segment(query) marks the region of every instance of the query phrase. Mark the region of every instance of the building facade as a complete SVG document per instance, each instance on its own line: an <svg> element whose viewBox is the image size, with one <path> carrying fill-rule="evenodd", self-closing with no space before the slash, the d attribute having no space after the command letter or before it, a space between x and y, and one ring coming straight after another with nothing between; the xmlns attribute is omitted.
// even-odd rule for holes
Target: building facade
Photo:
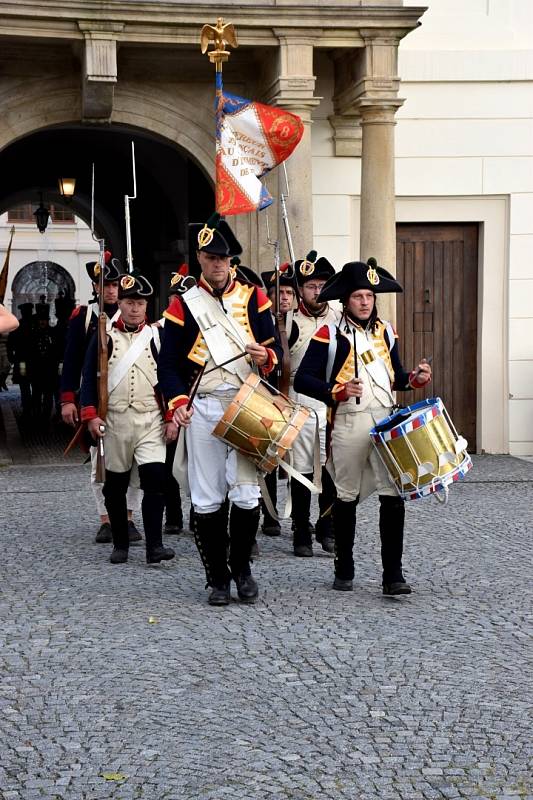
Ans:
<svg viewBox="0 0 533 800"><path fill-rule="evenodd" d="M151 273L163 304L169 271L194 256L187 235L187 222L206 218L213 207L214 169L213 68L199 50L199 30L219 15L235 24L240 42L224 69L225 85L235 93L282 106L300 115L305 123L305 137L287 164L290 186L289 213L297 258L314 246L339 267L347 260L372 256L399 276L406 289L396 309L388 299L379 303L383 314L397 318L405 363L432 355L435 392L443 397L457 425L477 451L533 454L533 265L533 146L531 12L527 0L430 0L428 10L403 0L325 0L321 3L275 2L204 3L56 0L43 6L29 0L5 0L1 9L0 161L5 178L0 195L0 213L43 192L49 202L57 202L57 177L74 174L78 181L72 208L81 221L90 222L91 166L95 163L95 220L114 253L124 259L124 194L131 194L131 139L136 141L138 198L132 205L134 264ZM263 212L233 219L247 262L261 271L272 262ZM72 270L78 299L85 300L81 268L93 244L85 224L85 249L69 251L67 270ZM283 241L278 202L268 213L271 231ZM280 169L267 179L274 198L284 188ZM16 263L42 260L28 250ZM9 225L0 228L0 248L8 241ZM50 248L59 252L53 225ZM13 258L21 240L17 229Z"/></svg>

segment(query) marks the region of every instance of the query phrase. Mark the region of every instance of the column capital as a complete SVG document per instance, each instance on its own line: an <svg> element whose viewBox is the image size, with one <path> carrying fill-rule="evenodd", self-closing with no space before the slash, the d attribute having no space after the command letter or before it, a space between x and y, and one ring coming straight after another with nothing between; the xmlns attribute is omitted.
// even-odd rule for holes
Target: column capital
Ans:
<svg viewBox="0 0 533 800"><path fill-rule="evenodd" d="M316 77L313 73L313 59L314 39L310 37L309 32L297 29L275 31L278 36L279 46L277 58L264 91L265 102L276 104L296 113L303 117L305 121L310 121L312 109L319 104L321 98L314 96Z"/></svg>
<svg viewBox="0 0 533 800"><path fill-rule="evenodd" d="M361 125L370 124L389 124L396 125L395 115L397 111L404 103L404 99L395 97L391 98L382 98L376 99L371 97L361 98L358 104L359 115L360 114Z"/></svg>

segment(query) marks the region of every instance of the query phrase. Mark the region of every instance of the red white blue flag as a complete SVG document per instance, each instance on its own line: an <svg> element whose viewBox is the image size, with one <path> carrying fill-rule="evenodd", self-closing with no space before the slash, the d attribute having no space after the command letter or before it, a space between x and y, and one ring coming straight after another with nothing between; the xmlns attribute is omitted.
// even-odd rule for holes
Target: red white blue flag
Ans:
<svg viewBox="0 0 533 800"><path fill-rule="evenodd" d="M233 215L264 209L274 201L259 179L290 156L302 137L304 130L303 122L299 117L282 109L249 100L224 92L222 85L222 73L216 73L216 210L222 215Z"/></svg>

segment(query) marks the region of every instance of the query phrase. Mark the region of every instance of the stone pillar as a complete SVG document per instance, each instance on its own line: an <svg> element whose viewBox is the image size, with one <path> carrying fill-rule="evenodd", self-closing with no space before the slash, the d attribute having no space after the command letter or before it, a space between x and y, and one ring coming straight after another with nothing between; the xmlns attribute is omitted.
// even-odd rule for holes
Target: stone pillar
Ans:
<svg viewBox="0 0 533 800"><path fill-rule="evenodd" d="M311 120L312 110L321 100L314 96L315 77L313 73L313 39L304 31L276 31L280 43L276 74L266 92L265 102L273 103L300 117L304 121L305 130L301 141L286 163L290 192L287 204L293 246L296 259L304 257L313 247L312 155L311 148ZM277 194L278 216L281 210L279 195L286 190L283 167L276 167L277 179ZM279 233L282 246L281 252L283 261L289 257L285 234L279 216L278 218Z"/></svg>
<svg viewBox="0 0 533 800"><path fill-rule="evenodd" d="M392 105L375 105L367 104L363 101L360 106L362 133L362 155L360 225L361 232L360 251L361 260L365 261L373 255L379 263L394 273L396 256L395 205L395 161L394 138L395 112L398 104Z"/></svg>

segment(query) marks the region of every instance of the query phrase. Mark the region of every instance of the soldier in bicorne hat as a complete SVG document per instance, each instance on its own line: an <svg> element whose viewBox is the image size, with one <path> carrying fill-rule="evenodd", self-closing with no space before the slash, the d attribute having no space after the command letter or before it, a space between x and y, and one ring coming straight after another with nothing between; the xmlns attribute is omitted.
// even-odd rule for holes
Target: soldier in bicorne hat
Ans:
<svg viewBox="0 0 533 800"><path fill-rule="evenodd" d="M112 564L124 563L128 558L129 543L127 509L127 493L133 464L137 465L143 494L142 513L145 534L147 563L156 563L173 558L175 554L171 548L164 547L162 541L162 527L164 504L166 442L176 438L177 427L170 417L165 421L157 385L157 363L160 345L160 326L148 324L146 318L147 298L153 294L153 289L148 280L139 274L126 274L119 277L118 304L121 313L108 332L109 371L108 376L108 408L106 420L98 418L97 360L98 361L97 337L91 341L84 364L81 391L81 416L94 439L103 436L105 444L105 479L103 494L112 532L113 548L110 558Z"/></svg>
<svg viewBox="0 0 533 800"><path fill-rule="evenodd" d="M259 490L255 465L211 434L213 429L223 416L225 409L255 365L262 375L268 375L282 356L277 344L266 347L259 343L274 337L274 327L270 311L271 303L260 288L241 281L231 273L230 258L241 253L241 247L227 223L216 213L205 223L195 223L189 227L196 240L196 255L201 271L197 289L177 296L164 313L166 320L159 364L159 376L161 388L176 422L184 428L187 462L181 485L187 478L195 514L195 537L211 590L208 601L212 605L227 605L230 601L230 582L235 581L241 602L253 603L258 595L258 586L250 571L250 558L259 520ZM203 365L207 366L191 408L187 408L193 380ZM226 518L223 508L227 494L231 503L229 527L229 560ZM249 355L222 367L216 367L244 351Z"/></svg>
<svg viewBox="0 0 533 800"><path fill-rule="evenodd" d="M265 476L265 482L269 495L271 506L277 517L272 516L264 497L262 501L263 521L261 529L263 534L267 536L281 536L281 528L277 513L277 487L279 470L274 470ZM280 311L285 321L288 313L294 311L296 306L296 286L293 267L290 263L286 262L279 267L279 293ZM275 320L277 297L276 270L269 270L261 273L261 277L272 305L273 320ZM269 381L279 389L277 378L275 374L269 376Z"/></svg>
<svg viewBox="0 0 533 800"><path fill-rule="evenodd" d="M409 594L412 590L403 575L402 564L405 503L399 496L371 442L369 433L373 426L390 414L395 401L393 392L423 387L432 377L429 363L422 362L410 374L404 370L400 361L395 333L390 323L380 318L376 306L376 294L388 292L401 292L402 288L390 273L377 265L373 258L366 263L349 261L325 286L318 298L319 303L337 299L344 305L339 323L322 326L314 335L295 377L295 390L324 402L330 409L330 448L328 466L334 480L337 493L334 509L335 565L334 590L352 591L354 572L353 549L355 533L357 504L374 491L378 492L380 507L379 524L381 543L383 593L387 595Z"/></svg>
<svg viewBox="0 0 533 800"><path fill-rule="evenodd" d="M72 313L67 328L60 387L60 399L62 420L68 425L75 426L79 420L78 408L82 369L89 344L97 329L98 323L98 300L100 277L100 264L96 261L86 262L86 271L93 285L94 300L88 304L76 307ZM107 327L108 331L120 315L117 301L119 280L123 273L122 266L117 258L113 258L110 252L106 250L103 282L104 302L104 309L108 319ZM100 525L95 537L95 543L110 543L112 539L110 525L100 484L96 483L96 448L91 447L91 487L100 521ZM133 521L133 513L141 510L142 493L138 486L130 485L128 492L129 533L130 543L140 542L142 538Z"/></svg>
<svg viewBox="0 0 533 800"><path fill-rule="evenodd" d="M340 313L326 302L317 300L327 280L335 274L334 268L324 255L319 257L317 251L313 250L304 258L295 262L295 275L299 296L298 307L287 325L291 366L291 398L313 409L318 420L319 430L322 492L319 496L319 518L316 523L315 536L325 552L333 552L334 546L332 528L332 508L335 497L335 490L329 474L324 467L326 460L326 439L327 409L323 402L299 395L294 386L294 377L313 335L324 325L338 321ZM297 480L291 480L293 532L293 548L295 556L308 557L313 555L310 515L311 491ZM294 467L312 481L316 432L316 418L311 415L294 443L293 451Z"/></svg>

